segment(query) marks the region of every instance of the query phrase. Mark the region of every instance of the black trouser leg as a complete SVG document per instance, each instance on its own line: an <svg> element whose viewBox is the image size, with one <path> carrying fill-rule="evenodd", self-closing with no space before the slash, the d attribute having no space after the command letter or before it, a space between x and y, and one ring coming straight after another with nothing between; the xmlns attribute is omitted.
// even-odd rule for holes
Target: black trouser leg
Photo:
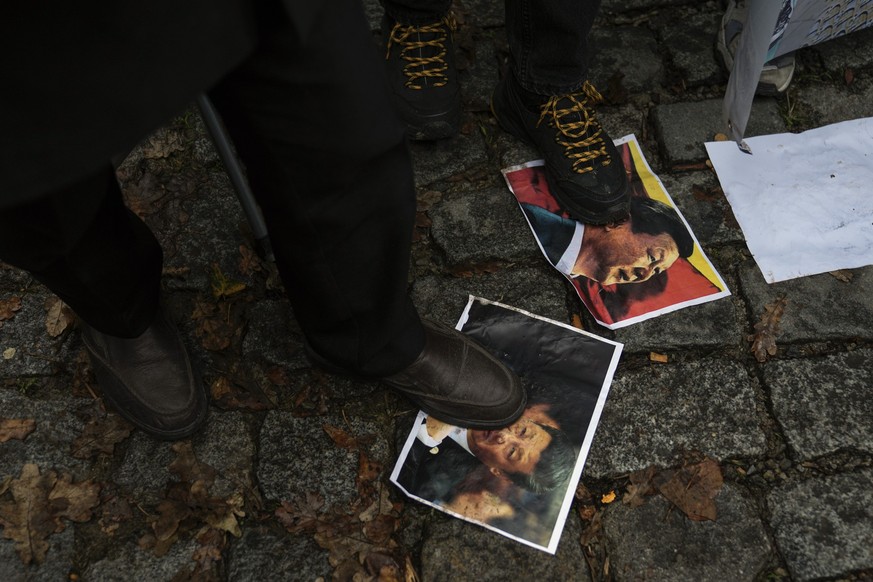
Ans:
<svg viewBox="0 0 873 582"><path fill-rule="evenodd" d="M252 188L264 213L279 268L298 320L313 349L332 362L363 374L388 375L406 367L423 349L423 329L406 291L415 200L411 163L404 137L404 128L391 108L382 65L358 0L348 0L322 17L303 46L288 31L289 23L279 14L260 21L270 23L260 31L260 46L254 55L210 93L247 168Z"/></svg>
<svg viewBox="0 0 873 582"><path fill-rule="evenodd" d="M97 174L44 196L26 205L0 210L0 259L26 271L60 297L87 323L99 331L118 337L135 337L141 334L152 321L157 307L162 263L162 252L155 238L143 222L125 207L112 167L108 165Z"/></svg>

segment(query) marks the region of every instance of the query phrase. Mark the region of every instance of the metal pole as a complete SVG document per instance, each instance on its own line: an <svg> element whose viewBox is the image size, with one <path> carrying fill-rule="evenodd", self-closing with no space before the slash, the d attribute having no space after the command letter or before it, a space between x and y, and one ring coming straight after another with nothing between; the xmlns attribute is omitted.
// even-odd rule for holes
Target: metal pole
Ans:
<svg viewBox="0 0 873 582"><path fill-rule="evenodd" d="M241 166L234 152L230 141L219 117L214 107L205 94L199 94L196 100L205 124L210 134L233 185L234 189L252 230L257 249L262 258L272 261L274 258L263 216L255 200Z"/></svg>

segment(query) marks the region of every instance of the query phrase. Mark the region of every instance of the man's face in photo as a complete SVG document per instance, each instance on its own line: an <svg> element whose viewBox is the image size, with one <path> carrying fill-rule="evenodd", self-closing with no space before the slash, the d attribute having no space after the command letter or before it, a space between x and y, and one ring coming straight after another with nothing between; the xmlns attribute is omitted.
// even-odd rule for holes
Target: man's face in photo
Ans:
<svg viewBox="0 0 873 582"><path fill-rule="evenodd" d="M603 285L639 283L647 280L672 266L679 257L678 246L672 237L666 233L655 235L631 232L630 221L618 225L598 228L607 229L596 250L596 254L599 261L599 268L596 279Z"/></svg>
<svg viewBox="0 0 873 582"><path fill-rule="evenodd" d="M486 465L506 473L518 473L531 474L544 451L552 441L552 436L539 424L524 415L517 421L508 427L497 430L470 430L468 443L472 452Z"/></svg>

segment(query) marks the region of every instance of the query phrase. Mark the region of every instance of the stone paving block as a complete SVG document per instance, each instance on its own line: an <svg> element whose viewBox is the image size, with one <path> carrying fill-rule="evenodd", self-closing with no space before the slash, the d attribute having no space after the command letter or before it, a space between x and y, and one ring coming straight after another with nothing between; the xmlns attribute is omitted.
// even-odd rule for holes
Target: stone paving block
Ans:
<svg viewBox="0 0 873 582"><path fill-rule="evenodd" d="M498 81L499 75L499 59L496 46L493 38L504 34L503 30L482 31L483 39L479 39L465 51L460 48L456 48L456 53L467 64L462 69L459 61L459 79L464 110L468 112L490 112L491 96ZM471 16L476 26L482 26L480 19L483 15L474 12ZM470 127L471 131L479 132L478 123ZM489 2L489 4L502 7L502 3Z"/></svg>
<svg viewBox="0 0 873 582"><path fill-rule="evenodd" d="M134 430L126 442L126 449L123 460L113 475L114 482L123 488L132 496L142 503L155 503L162 497L165 487L175 477L169 470L169 466L176 456L170 449L171 443L157 440L150 437L141 431Z"/></svg>
<svg viewBox="0 0 873 582"><path fill-rule="evenodd" d="M63 532L51 535L47 539L49 546L45 562L40 565L33 564L24 565L21 560L13 542L0 536L0 580L11 582L38 582L50 580L70 580L69 575L73 568L77 555L75 549L75 535L72 523L67 522L67 526Z"/></svg>
<svg viewBox="0 0 873 582"><path fill-rule="evenodd" d="M722 17L722 11L709 9L691 13L687 10L663 11L654 18L652 24L661 34L661 40L672 60L673 64L688 88L725 81L727 75L715 60L714 47L718 30ZM668 25L679 20L684 24L680 27Z"/></svg>
<svg viewBox="0 0 873 582"><path fill-rule="evenodd" d="M716 499L717 517L716 521L692 521L659 495L647 499L644 505L635 508L619 503L609 504L602 516L603 533L610 562L610 572L616 582L643 580L671 582L696 582L704 580L756 581L767 563L773 548L755 507L738 486L726 482Z"/></svg>
<svg viewBox="0 0 873 582"><path fill-rule="evenodd" d="M25 289L36 283L28 273L22 270L7 264L0 261L0 290L5 293L7 292L13 295L20 293Z"/></svg>
<svg viewBox="0 0 873 582"><path fill-rule="evenodd" d="M206 424L193 438L192 442L197 459L215 468L219 474L209 492L214 495L229 495L251 481L251 471L252 459L255 453L254 443L242 413L234 412L223 412L211 409ZM124 458L114 474L114 481L139 500L146 503L154 503L162 497L169 482L178 480L178 476L168 469L177 456L171 449L172 443L157 440L136 429L128 439Z"/></svg>
<svg viewBox="0 0 873 582"><path fill-rule="evenodd" d="M604 0L601 5L601 10L606 13L617 13L646 10L680 4L682 4L684 0Z"/></svg>
<svg viewBox="0 0 873 582"><path fill-rule="evenodd" d="M763 366L764 384L770 388L774 415L781 425L791 447L799 460L810 459L845 449L855 450L873 454L873 401L870 397L870 389L873 385L873 350L864 349L815 359L770 361Z"/></svg>
<svg viewBox="0 0 873 582"><path fill-rule="evenodd" d="M280 300L264 300L250 306L247 310L247 319L246 334L243 340L242 349L247 358L256 355L272 364L283 365L293 369L309 367L310 363L304 352L304 338L288 300Z"/></svg>
<svg viewBox="0 0 873 582"><path fill-rule="evenodd" d="M644 134L646 121L645 116L638 108L632 105L626 105L619 107L597 107L597 117L602 126L613 140L632 134L636 135L638 139ZM650 154L655 152L647 152L643 146L643 153L651 165Z"/></svg>
<svg viewBox="0 0 873 582"><path fill-rule="evenodd" d="M271 410L266 416L259 437L259 457L256 471L258 480L266 498L273 501L289 500L313 491L321 494L325 500L325 509L337 504L349 504L357 497L356 478L358 467L358 453L343 448L332 441L325 432L324 425L330 425L348 432L353 437L376 436L367 451L370 459L382 464L385 475L390 474L394 460L381 427L376 423L342 415L334 415L315 417L296 417L289 413Z"/></svg>
<svg viewBox="0 0 873 582"><path fill-rule="evenodd" d="M102 582L128 582L132 579L159 581L168 581L176 579L187 579L187 576L176 578L179 573L190 572L194 570L193 553L198 547L194 539L174 543L165 555L158 557L150 550L141 549L134 541L118 545L106 556L88 566L82 573L82 580L98 580Z"/></svg>
<svg viewBox="0 0 873 582"><path fill-rule="evenodd" d="M542 156L532 147L511 135L505 132L495 123L491 129L499 162L499 169L504 169L509 167L523 164L530 161L542 159Z"/></svg>
<svg viewBox="0 0 873 582"><path fill-rule="evenodd" d="M625 351L629 353L654 351L659 352L682 351L693 347L708 348L726 347L738 344L743 336L743 331L740 321L742 306L738 300L729 296L711 302L689 307L626 327L615 331L613 339L625 344Z"/></svg>
<svg viewBox="0 0 873 582"><path fill-rule="evenodd" d="M21 307L12 318L2 322L0 329L0 378L20 378L30 376L47 376L53 374L58 367L62 369L75 359L74 352L80 345L77 334L67 334L53 339L48 333L46 327L47 313L44 302L54 296L44 287L36 283L27 293L0 293L0 299L18 297L21 301Z"/></svg>
<svg viewBox="0 0 873 582"><path fill-rule="evenodd" d="M740 242L745 239L728 202L723 193L711 194L709 190L720 185L714 172L690 172L688 173L664 173L659 176L666 189L688 223L693 233L705 250L714 245Z"/></svg>
<svg viewBox="0 0 873 582"><path fill-rule="evenodd" d="M671 165L686 162L694 162L706 159L705 142L713 140L716 133L725 132L725 128L722 122L722 99L711 99L697 102L684 102L661 105L655 108L652 115L659 143L665 157L665 162ZM745 137L786 132L786 127L775 100L759 98L754 101Z"/></svg>
<svg viewBox="0 0 873 582"><path fill-rule="evenodd" d="M225 175L212 173L207 183L199 188L195 194L181 201L178 213L166 212L168 218L158 221L150 218L146 219L165 251L164 269L186 269L184 276L164 277L165 288L172 290L176 289L210 291L213 278L213 265L217 265L223 275L231 280L252 284L252 279L239 273L240 245L250 246L248 240L242 233L241 228L247 228L241 207ZM181 220L172 220L178 216Z"/></svg>
<svg viewBox="0 0 873 582"><path fill-rule="evenodd" d="M857 70L873 64L873 28L866 28L841 37L824 42L804 50L808 50L817 52L827 70L842 73L848 68Z"/></svg>
<svg viewBox="0 0 873 582"><path fill-rule="evenodd" d="M630 93L648 93L663 83L665 70L654 35L647 29L640 27L623 26L613 27L599 27L595 25L591 33L592 52L589 78L595 86L602 90L607 87L609 79L618 73L622 75L621 84Z"/></svg>
<svg viewBox="0 0 873 582"><path fill-rule="evenodd" d="M537 580L551 581L568 580L583 582L591 579L579 541L581 530L577 517L571 512L561 537L555 556L530 547L475 525L457 519L440 516L428 526L421 552L421 579L432 582L468 580L504 582L535 573Z"/></svg>
<svg viewBox="0 0 873 582"><path fill-rule="evenodd" d="M32 463L38 465L41 472L51 469L70 472L76 480L87 478L88 463L70 456L70 448L74 440L81 435L84 425L79 415L84 416L94 405L93 400L74 397L64 393L57 393L44 389L41 383L37 383L22 391L14 389L0 389L0 417L16 419L34 419L37 428L23 440L13 439L0 444L0 482L7 476L18 478L25 463Z"/></svg>
<svg viewBox="0 0 873 582"><path fill-rule="evenodd" d="M482 188L472 188L445 196L427 212L432 221L431 233L435 242L445 254L447 262L452 265L482 262L495 259L506 261L529 260L541 254L530 228L516 200L506 185L502 183Z"/></svg>
<svg viewBox="0 0 873 582"><path fill-rule="evenodd" d="M824 578L839 577L850 571L873 568L873 495L873 471L868 469L860 472L815 478L791 483L772 491L767 498L775 540L794 580L801 581Z"/></svg>
<svg viewBox="0 0 873 582"><path fill-rule="evenodd" d="M640 370L626 371L619 367L609 393L583 474L592 478L613 476L645 468L650 465L665 467L674 465L685 451L697 450L718 460L735 457L756 457L765 453L765 439L756 405L757 380L738 363L724 359L708 358L682 364L652 364Z"/></svg>
<svg viewBox="0 0 873 582"><path fill-rule="evenodd" d="M499 27L504 25L505 19L505 11L503 2L495 2L492 0L464 0L459 3L465 10L468 15L466 20L479 27ZM503 29L499 33L504 34Z"/></svg>
<svg viewBox="0 0 873 582"><path fill-rule="evenodd" d="M411 142L410 147L415 175L415 182L418 187L423 187L462 173L487 160L487 151L481 132L473 131L466 135L461 134L448 139L431 142Z"/></svg>
<svg viewBox="0 0 873 582"><path fill-rule="evenodd" d="M827 125L843 121L873 116L873 80L868 76L857 80L850 88L828 84L817 84L797 90L795 98L797 102L812 109L819 126Z"/></svg>
<svg viewBox="0 0 873 582"><path fill-rule="evenodd" d="M214 484L208 489L211 496L225 498L238 491L244 491L252 487L252 469L254 457L256 453L255 444L246 421L246 414L241 412L219 412L212 410L206 426L193 437L194 452L198 461L205 463L217 470L217 474Z"/></svg>
<svg viewBox="0 0 873 582"><path fill-rule="evenodd" d="M549 272L550 266L539 268L516 267L488 274L479 274L467 278L449 279L433 276L418 278L414 284L412 297L421 314L453 326L457 323L467 303L469 294L520 308L535 314L566 323L569 319L569 311L566 306L568 293L573 293L565 279L557 271Z"/></svg>
<svg viewBox="0 0 873 582"><path fill-rule="evenodd" d="M752 260L739 267L741 288L749 303L754 324L763 315L765 305L773 303L779 296L785 296L787 300L777 341L786 343L836 340L856 338L873 339L873 266L852 270L853 278L849 283L845 283L828 274L809 276L771 284L766 283L757 265Z"/></svg>
<svg viewBox="0 0 873 582"><path fill-rule="evenodd" d="M330 579L332 570L326 551L320 548L309 536L278 533L266 528L260 527L255 529L247 529L238 540L232 540L227 561L228 580L248 581L262 579L266 573L268 579L274 581L284 581Z"/></svg>

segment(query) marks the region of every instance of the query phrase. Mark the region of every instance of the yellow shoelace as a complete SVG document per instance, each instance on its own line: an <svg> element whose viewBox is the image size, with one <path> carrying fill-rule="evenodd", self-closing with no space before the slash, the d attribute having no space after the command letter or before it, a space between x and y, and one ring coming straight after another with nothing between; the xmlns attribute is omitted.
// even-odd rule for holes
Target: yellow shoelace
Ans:
<svg viewBox="0 0 873 582"><path fill-rule="evenodd" d="M542 107L537 127L546 119L557 131L556 142L563 147L568 158L572 160L572 169L579 174L594 170L590 162L601 157L605 158L602 163L603 167L612 163L606 151L606 147L601 135L603 131L591 106L602 101L602 97L590 82L586 81L578 92L560 96L552 96ZM570 102L567 108L558 105L565 100ZM571 120L565 120L568 116Z"/></svg>
<svg viewBox="0 0 873 582"><path fill-rule="evenodd" d="M445 42L450 34L456 29L456 23L454 17L450 14L438 22L420 26L411 25L395 24L390 33L387 45L386 60L390 55L391 48L394 43L401 47L400 57L408 62L404 68L404 73L407 77L406 86L413 89L424 89L423 81L427 79L434 79L428 86L435 87L441 87L446 85L448 81L446 73L448 66L444 58L447 53ZM421 56L422 49L430 48L437 53L432 56ZM420 40L423 35L434 35L430 40Z"/></svg>

